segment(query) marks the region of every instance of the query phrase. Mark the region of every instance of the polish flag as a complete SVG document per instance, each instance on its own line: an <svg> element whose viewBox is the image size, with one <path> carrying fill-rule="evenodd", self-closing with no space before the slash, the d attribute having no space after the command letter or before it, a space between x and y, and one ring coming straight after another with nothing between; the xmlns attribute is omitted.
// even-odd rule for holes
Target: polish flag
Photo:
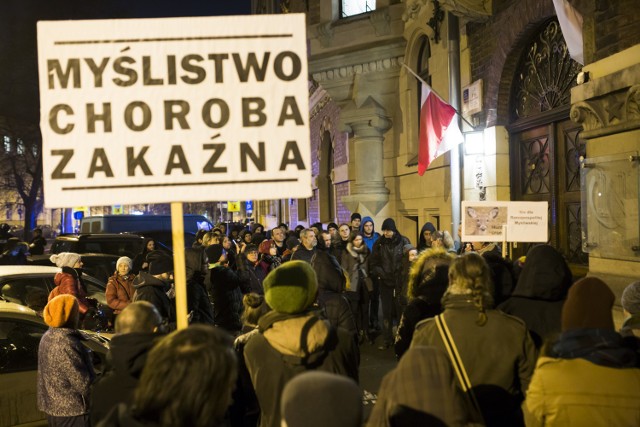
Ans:
<svg viewBox="0 0 640 427"><path fill-rule="evenodd" d="M556 11L557 17L568 49L572 59L584 66L583 32L583 18L579 12L566 0L553 0L554 7Z"/></svg>
<svg viewBox="0 0 640 427"><path fill-rule="evenodd" d="M420 119L419 146L418 153L418 175L422 176L432 161L437 157L452 149L457 144L463 142L463 138L456 120L456 110L449 104L440 99L431 89L429 85L422 83L422 89Z"/></svg>

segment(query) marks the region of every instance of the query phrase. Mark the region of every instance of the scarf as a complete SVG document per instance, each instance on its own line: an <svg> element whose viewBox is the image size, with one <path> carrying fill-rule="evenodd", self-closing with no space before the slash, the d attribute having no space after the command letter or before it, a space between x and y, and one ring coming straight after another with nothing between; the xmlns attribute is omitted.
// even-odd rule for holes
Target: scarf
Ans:
<svg viewBox="0 0 640 427"><path fill-rule="evenodd" d="M636 357L633 350L622 346L622 337L615 330L603 329L578 329L565 332L561 334L558 341L552 346L553 357L567 359L582 358L601 366L616 368L628 368L635 367Z"/></svg>

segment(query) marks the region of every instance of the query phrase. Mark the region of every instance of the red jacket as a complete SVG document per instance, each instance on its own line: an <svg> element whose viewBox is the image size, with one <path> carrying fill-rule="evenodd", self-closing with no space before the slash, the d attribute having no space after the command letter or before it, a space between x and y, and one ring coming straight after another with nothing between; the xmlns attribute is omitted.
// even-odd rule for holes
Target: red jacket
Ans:
<svg viewBox="0 0 640 427"><path fill-rule="evenodd" d="M78 300L81 317L89 310L89 304L86 298L86 292L80 284L80 280L77 273L73 268L63 267L63 271L55 274L54 281L56 286L50 293L48 299L49 301L56 296L63 294L69 294L75 296Z"/></svg>

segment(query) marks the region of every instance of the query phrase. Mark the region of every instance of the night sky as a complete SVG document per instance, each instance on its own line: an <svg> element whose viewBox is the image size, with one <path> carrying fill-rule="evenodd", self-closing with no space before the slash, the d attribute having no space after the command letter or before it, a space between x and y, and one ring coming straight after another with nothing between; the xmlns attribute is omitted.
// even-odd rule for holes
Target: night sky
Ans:
<svg viewBox="0 0 640 427"><path fill-rule="evenodd" d="M251 0L67 0L3 0L0 7L0 116L26 121L35 124L39 123L39 103L37 63L36 21L43 20L133 18L204 16L237 15L250 14Z"/></svg>

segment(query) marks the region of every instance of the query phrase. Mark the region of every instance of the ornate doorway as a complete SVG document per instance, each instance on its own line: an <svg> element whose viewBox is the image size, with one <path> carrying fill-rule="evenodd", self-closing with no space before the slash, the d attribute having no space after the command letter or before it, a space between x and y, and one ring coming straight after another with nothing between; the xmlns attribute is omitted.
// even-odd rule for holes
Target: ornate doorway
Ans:
<svg viewBox="0 0 640 427"><path fill-rule="evenodd" d="M536 35L524 52L514 79L511 103L510 146L511 168L511 200L524 201L547 201L549 205L549 243L561 252L567 259L575 273L583 275L589 258L581 249L581 237L580 158L585 155L585 141L580 139L581 126L569 121L570 99L570 90L576 83L576 77L582 66L571 59L557 21L553 20L544 25L541 32ZM514 256L525 255L530 245L519 246Z"/></svg>

